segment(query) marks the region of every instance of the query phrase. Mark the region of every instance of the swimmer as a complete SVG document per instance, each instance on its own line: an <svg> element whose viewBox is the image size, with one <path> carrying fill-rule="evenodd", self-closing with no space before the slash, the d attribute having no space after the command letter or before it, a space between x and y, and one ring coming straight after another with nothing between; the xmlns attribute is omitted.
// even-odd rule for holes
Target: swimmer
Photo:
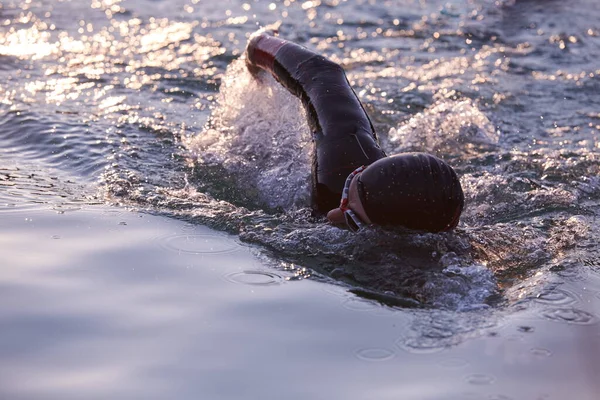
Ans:
<svg viewBox="0 0 600 400"><path fill-rule="evenodd" d="M422 153L404 153L388 157L380 146L373 126L365 110L351 87L341 66L299 45L282 39L265 30L260 30L251 36L245 52L246 66L253 76L258 78L262 70L268 72L291 93L300 99L305 109L315 148L312 164L312 205L314 210L325 215L332 224L340 225L345 224L351 231L357 231L368 225L397 226L419 231L438 232L450 230L457 226L464 204L464 196L457 174L448 164L433 155Z"/></svg>

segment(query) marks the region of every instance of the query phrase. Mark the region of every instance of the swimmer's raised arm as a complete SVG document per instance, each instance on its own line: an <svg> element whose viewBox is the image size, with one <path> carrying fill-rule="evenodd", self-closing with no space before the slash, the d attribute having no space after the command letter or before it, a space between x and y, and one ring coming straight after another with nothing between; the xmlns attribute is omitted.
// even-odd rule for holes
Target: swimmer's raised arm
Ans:
<svg viewBox="0 0 600 400"><path fill-rule="evenodd" d="M268 72L285 88L301 100L306 111L308 124L316 144L316 156L313 161L313 207L323 214L338 206L346 177L358 166L367 165L385 156L376 139L375 132L370 120L358 98L352 89L341 66L302 46L271 35L263 31L259 31L251 36L246 51L246 64L251 73L256 75L261 70Z"/></svg>
<svg viewBox="0 0 600 400"><path fill-rule="evenodd" d="M343 68L338 64L302 46L271 35L263 31L259 31L251 36L246 50L246 63L250 72L256 75L260 69L270 73L273 77L289 91L301 100L308 114L311 131L322 131L323 135L335 134L334 129L329 129L333 124L338 132L340 123L348 122L346 135L356 133L357 130L366 133L374 138L375 132L369 118L348 82Z"/></svg>

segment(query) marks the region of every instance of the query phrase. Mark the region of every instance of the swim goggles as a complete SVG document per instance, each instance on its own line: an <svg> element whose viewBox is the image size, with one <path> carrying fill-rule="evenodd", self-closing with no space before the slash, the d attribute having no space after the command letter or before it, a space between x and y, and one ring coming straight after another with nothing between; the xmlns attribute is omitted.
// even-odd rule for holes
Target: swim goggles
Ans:
<svg viewBox="0 0 600 400"><path fill-rule="evenodd" d="M346 224L352 232L356 232L361 229L365 227L366 225L354 211L349 208L348 203L349 203L348 196L351 183L354 177L366 168L364 165L350 173L345 182L340 204L340 208L344 215Z"/></svg>

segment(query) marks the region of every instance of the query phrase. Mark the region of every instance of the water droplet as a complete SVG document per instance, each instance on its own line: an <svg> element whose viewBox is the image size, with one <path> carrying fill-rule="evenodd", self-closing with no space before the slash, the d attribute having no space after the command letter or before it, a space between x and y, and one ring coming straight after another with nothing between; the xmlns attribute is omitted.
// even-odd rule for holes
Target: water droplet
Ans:
<svg viewBox="0 0 600 400"><path fill-rule="evenodd" d="M588 325L596 323L598 321L596 316L586 311L581 310L574 308L550 308L542 311L542 316L550 320L559 322L563 322L571 324L575 324Z"/></svg>
<svg viewBox="0 0 600 400"><path fill-rule="evenodd" d="M478 373L473 373L475 374L468 375L465 379L469 384L478 385L489 385L495 382L495 377L491 375L484 374Z"/></svg>
<svg viewBox="0 0 600 400"><path fill-rule="evenodd" d="M366 361L386 361L391 359L396 355L393 351L383 348L366 348L364 349L360 349L356 352L356 356L360 359Z"/></svg>
<svg viewBox="0 0 600 400"><path fill-rule="evenodd" d="M231 282L241 284L255 286L264 286L277 285L283 283L283 278L275 273L262 271L243 271L239 272L231 273L225 276L226 279Z"/></svg>
<svg viewBox="0 0 600 400"><path fill-rule="evenodd" d="M169 236L158 238L158 240L161 246L169 250L180 253L195 254L221 254L236 251L240 248L234 241L216 234L177 234Z"/></svg>

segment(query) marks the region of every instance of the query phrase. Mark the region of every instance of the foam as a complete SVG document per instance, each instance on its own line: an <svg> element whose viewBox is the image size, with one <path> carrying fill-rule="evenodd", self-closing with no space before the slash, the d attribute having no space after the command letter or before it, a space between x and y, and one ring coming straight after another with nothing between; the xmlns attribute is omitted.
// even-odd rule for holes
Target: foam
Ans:
<svg viewBox="0 0 600 400"><path fill-rule="evenodd" d="M500 135L486 115L481 112L471 100L465 99L460 101L442 100L438 101L421 113L415 115L407 122L396 128L391 128L388 134L388 138L392 154L407 151L425 151L432 152L438 155L445 154L465 155L478 152L481 148L486 149L495 147L498 143Z"/></svg>
<svg viewBox="0 0 600 400"><path fill-rule="evenodd" d="M262 76L260 82L256 80L247 72L243 60L236 60L230 64L223 79L220 91L209 121L201 133L185 141L185 145L198 161L199 168L206 166L219 166L233 176L234 180L248 197L257 196L259 202L270 208L305 207L309 205L310 193L310 170L312 145L300 102L282 88L270 77Z"/></svg>

